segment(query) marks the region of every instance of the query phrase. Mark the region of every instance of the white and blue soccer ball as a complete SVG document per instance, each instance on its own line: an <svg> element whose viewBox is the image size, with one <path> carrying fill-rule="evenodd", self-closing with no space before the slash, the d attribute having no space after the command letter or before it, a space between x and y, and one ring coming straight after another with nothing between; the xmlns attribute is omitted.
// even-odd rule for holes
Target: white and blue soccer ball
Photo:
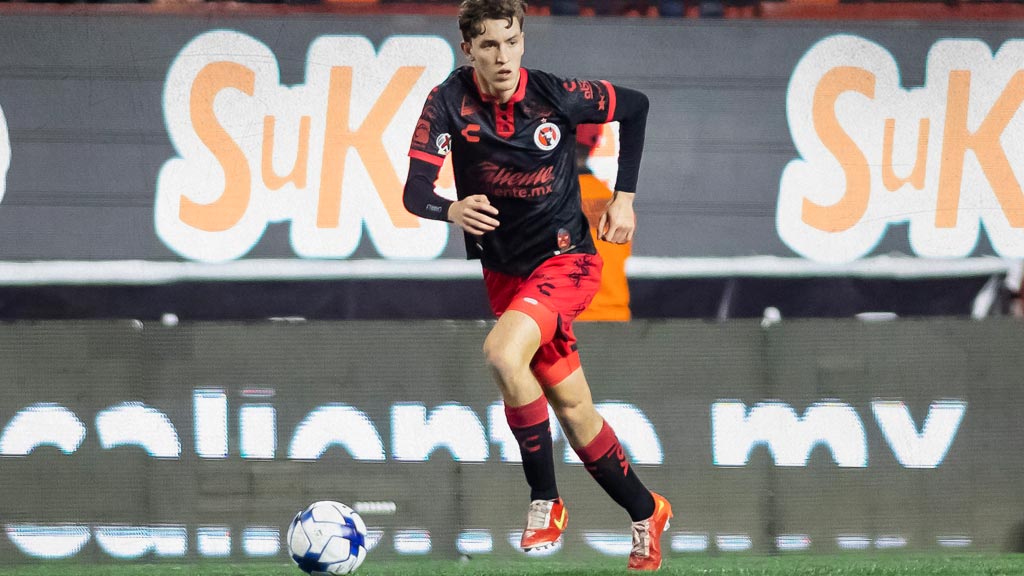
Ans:
<svg viewBox="0 0 1024 576"><path fill-rule="evenodd" d="M301 570L312 575L343 575L352 573L361 565L366 556L366 526L359 514L345 504L332 501L318 501L296 515L292 521L287 534L287 541L291 557Z"/></svg>

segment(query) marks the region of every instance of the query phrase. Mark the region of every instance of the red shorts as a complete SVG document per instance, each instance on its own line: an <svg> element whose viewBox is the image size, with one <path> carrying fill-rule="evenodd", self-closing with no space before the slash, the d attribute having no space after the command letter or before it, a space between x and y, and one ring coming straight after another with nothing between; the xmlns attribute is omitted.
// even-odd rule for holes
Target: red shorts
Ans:
<svg viewBox="0 0 1024 576"><path fill-rule="evenodd" d="M492 310L499 318L507 309L525 313L535 320L541 331L540 346L531 363L531 370L543 386L555 386L581 366L571 322L589 305L599 288L603 262L598 254L565 254L549 258L527 277L512 276L484 269L483 274Z"/></svg>

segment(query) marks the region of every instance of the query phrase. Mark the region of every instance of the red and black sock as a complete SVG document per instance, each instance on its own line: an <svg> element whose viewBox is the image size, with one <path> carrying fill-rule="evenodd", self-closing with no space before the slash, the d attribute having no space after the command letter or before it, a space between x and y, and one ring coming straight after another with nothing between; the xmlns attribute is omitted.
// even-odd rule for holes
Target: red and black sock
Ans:
<svg viewBox="0 0 1024 576"><path fill-rule="evenodd" d="M505 412L508 423L519 445L524 473L531 490L531 500L552 500L559 497L556 482L554 469L552 439L546 398L542 395L536 400L525 405L516 407L505 406Z"/></svg>
<svg viewBox="0 0 1024 576"><path fill-rule="evenodd" d="M626 510L634 522L649 518L654 514L655 504L652 495L639 479L629 462L621 445L612 428L605 422L597 436L587 445L576 450L587 470L612 499Z"/></svg>

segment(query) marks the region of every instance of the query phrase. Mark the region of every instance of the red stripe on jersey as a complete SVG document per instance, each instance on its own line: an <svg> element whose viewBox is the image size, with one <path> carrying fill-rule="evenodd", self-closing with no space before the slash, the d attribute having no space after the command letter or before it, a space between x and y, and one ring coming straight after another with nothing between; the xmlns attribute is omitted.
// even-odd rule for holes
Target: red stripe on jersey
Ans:
<svg viewBox="0 0 1024 576"><path fill-rule="evenodd" d="M526 68L520 68L520 74L517 88L507 103L502 104L493 96L484 93L480 88L479 78L475 69L473 71L473 80L479 96L483 102L493 104L495 119L495 130L500 137L507 139L513 138L515 130L514 104L523 100L525 96L529 74Z"/></svg>
<svg viewBox="0 0 1024 576"><path fill-rule="evenodd" d="M525 96L526 89L528 81L528 70L525 68L520 68L520 77L516 90L508 102L512 104L522 101ZM480 88L479 78L474 68L473 73L474 86L475 84L478 94L482 101L487 102L493 102L497 103L497 99L493 96L484 93Z"/></svg>
<svg viewBox="0 0 1024 576"><path fill-rule="evenodd" d="M503 138L508 139L515 135L515 114L513 105L510 101L508 104L502 105L495 101L493 105L495 118L496 132Z"/></svg>
<svg viewBox="0 0 1024 576"><path fill-rule="evenodd" d="M608 91L609 100L608 109L607 120L606 118L605 123L611 122L614 115L615 110L616 106L616 96L614 88L612 84L607 81L602 80L601 83L605 86Z"/></svg>
<svg viewBox="0 0 1024 576"><path fill-rule="evenodd" d="M440 157L424 152L417 150L410 150L408 156L421 160L440 167L444 164L444 158Z"/></svg>

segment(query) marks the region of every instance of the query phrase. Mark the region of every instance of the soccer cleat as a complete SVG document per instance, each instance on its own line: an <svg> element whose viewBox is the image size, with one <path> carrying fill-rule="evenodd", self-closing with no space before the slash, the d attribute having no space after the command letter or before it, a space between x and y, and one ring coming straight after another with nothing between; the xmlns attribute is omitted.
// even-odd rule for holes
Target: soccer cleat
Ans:
<svg viewBox="0 0 1024 576"><path fill-rule="evenodd" d="M522 535L521 542L521 548L526 552L548 548L558 543L567 524L568 514L562 500L560 498L553 500L534 500L530 503L527 520L527 525Z"/></svg>
<svg viewBox="0 0 1024 576"><path fill-rule="evenodd" d="M655 510L650 518L632 523L632 546L627 567L632 570L657 570L661 567L662 561L661 544L660 540L662 535L669 527L669 521L672 516L672 510L669 501L658 494L652 492L655 504Z"/></svg>

